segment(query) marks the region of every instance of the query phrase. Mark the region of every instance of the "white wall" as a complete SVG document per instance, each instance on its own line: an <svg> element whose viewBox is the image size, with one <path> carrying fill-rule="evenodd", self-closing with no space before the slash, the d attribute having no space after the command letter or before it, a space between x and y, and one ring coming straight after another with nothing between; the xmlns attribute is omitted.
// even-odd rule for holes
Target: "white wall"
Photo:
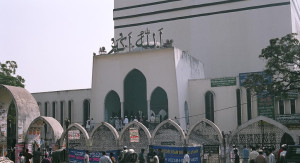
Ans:
<svg viewBox="0 0 300 163"><path fill-rule="evenodd" d="M64 121L68 116L68 101L72 101L72 115L71 119L72 119L71 123L75 123L83 124L83 103L85 99L91 100L91 89L79 89L77 90L72 90L58 91L50 92L32 93L37 102L41 104L40 107L40 111L42 116L46 115L45 114L45 104L47 101L48 105L48 113L47 113L49 117L52 117L52 102L56 102L56 115L55 119L57 119L60 123L60 101L64 101ZM94 108L90 108L91 111Z"/></svg>
<svg viewBox="0 0 300 163"><path fill-rule="evenodd" d="M203 118L205 118L205 93L209 91L213 92L214 96L214 120L216 125L223 131L232 131L237 128L237 116L236 89L238 89L238 86L215 87L211 87L210 79L203 80L189 80L189 94L190 112L190 116L198 115L190 118L191 124L194 124L199 121Z"/></svg>
<svg viewBox="0 0 300 163"><path fill-rule="evenodd" d="M236 12L218 14L178 20L168 21L115 29L115 38L118 38L121 32L125 35L132 31L132 42L135 42L140 31L144 31L148 28L151 32L155 32L158 40L158 29L163 28L163 38L167 39L171 38L174 39L174 45L179 48L187 51L203 63L206 77L210 78L230 76L236 76L241 72L250 72L261 71L264 67L264 62L258 58L262 48L265 48L271 38L281 37L292 32L291 15L290 5L277 6L247 10ZM175 11L157 14L151 14L139 17L115 20L115 26L147 22L192 15L201 14L252 7L285 2L290 2L287 0L253 0L249 1L243 1L198 8ZM116 11L114 13L114 18L124 16L163 10L164 9L209 3L213 1L179 1L162 4L148 6ZM154 2L133 0L129 1L115 0L115 8L121 7Z"/></svg>

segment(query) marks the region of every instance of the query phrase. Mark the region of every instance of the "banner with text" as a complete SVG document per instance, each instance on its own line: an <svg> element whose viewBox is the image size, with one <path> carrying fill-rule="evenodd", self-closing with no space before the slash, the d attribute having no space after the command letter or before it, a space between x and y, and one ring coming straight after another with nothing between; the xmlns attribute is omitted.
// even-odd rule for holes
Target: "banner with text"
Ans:
<svg viewBox="0 0 300 163"><path fill-rule="evenodd" d="M201 147L176 147L158 146L152 146L154 150L162 149L163 154L164 152L165 158L165 163L182 163L183 161L184 153L183 155L183 150L186 148L190 158L190 163L201 163L201 159L200 155L201 151Z"/></svg>
<svg viewBox="0 0 300 163"><path fill-rule="evenodd" d="M86 151L84 150L69 149L69 162L72 163L84 163L84 156L86 153ZM102 155L102 151L99 151L95 152L90 152L89 157L90 163L99 163L99 160ZM117 161L117 159L119 154L119 150L115 150L113 151L106 151L108 156L110 152L112 152L113 153Z"/></svg>

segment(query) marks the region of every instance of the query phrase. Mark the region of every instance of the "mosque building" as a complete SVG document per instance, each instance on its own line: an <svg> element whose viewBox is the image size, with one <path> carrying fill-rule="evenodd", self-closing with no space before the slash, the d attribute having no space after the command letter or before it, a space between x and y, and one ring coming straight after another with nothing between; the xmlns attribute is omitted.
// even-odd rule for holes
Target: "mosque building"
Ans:
<svg viewBox="0 0 300 163"><path fill-rule="evenodd" d="M64 126L64 120L67 118L86 127L88 121L92 119L97 124L127 117L130 120L137 119L150 129L152 124L156 125L165 120L170 119L177 121L181 128L186 132L200 120L204 118L214 123L225 134L237 134L231 140L242 143L248 144L263 140L272 145L272 141L277 136L275 144L280 144L287 141L299 143L300 135L300 94L295 94L286 99L262 98L254 96L243 87L243 81L250 72L262 72L265 65L263 60L258 57L262 49L268 45L270 39L281 37L290 33L300 33L300 2L293 0L212 0L193 1L189 0L162 0L158 1L132 0L114 0L114 37L111 49L107 52L101 48L98 54L94 54L93 61L91 89L65 90L49 92L32 93L38 104L42 116L50 116L56 119ZM260 132L261 128L254 125L257 121L259 127L277 127L261 137L251 133ZM280 130L280 134L274 136L274 133ZM267 123L258 123L263 121Z"/></svg>

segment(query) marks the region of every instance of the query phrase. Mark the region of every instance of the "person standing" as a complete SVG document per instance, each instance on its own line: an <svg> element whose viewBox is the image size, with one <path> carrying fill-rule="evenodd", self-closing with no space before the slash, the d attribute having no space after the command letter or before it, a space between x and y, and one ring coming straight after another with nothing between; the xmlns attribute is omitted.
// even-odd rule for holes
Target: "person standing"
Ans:
<svg viewBox="0 0 300 163"><path fill-rule="evenodd" d="M183 163L190 163L190 158L187 152L187 149L184 149L184 154Z"/></svg>
<svg viewBox="0 0 300 163"><path fill-rule="evenodd" d="M256 148L254 147L252 147L252 150L249 155L250 163L254 163L256 158L259 154L256 150Z"/></svg>
<svg viewBox="0 0 300 163"><path fill-rule="evenodd" d="M33 153L33 163L40 163L40 158L42 155L41 151L40 153L40 148L38 148L36 152L35 150Z"/></svg>
<svg viewBox="0 0 300 163"><path fill-rule="evenodd" d="M244 147L242 151L242 153L243 163L248 163L249 155L249 150L245 144Z"/></svg>
<svg viewBox="0 0 300 163"><path fill-rule="evenodd" d="M112 162L109 156L107 156L105 150L104 152L103 150L102 155L100 158L99 163L112 163Z"/></svg>
<svg viewBox="0 0 300 163"><path fill-rule="evenodd" d="M90 163L89 158L89 151L87 150L84 156L84 163Z"/></svg>
<svg viewBox="0 0 300 163"><path fill-rule="evenodd" d="M161 148L158 149L158 155L157 153L159 160L160 163L164 163L165 162L165 158L164 153L163 153Z"/></svg>
<svg viewBox="0 0 300 163"><path fill-rule="evenodd" d="M234 159L234 163L239 163L240 162L240 158L238 154L238 150L236 149L234 149L234 156L235 154Z"/></svg>
<svg viewBox="0 0 300 163"><path fill-rule="evenodd" d="M29 161L33 156L34 155L30 154L28 149L26 147L25 154L24 152L25 159L26 161L24 162L29 163L31 162Z"/></svg>
<svg viewBox="0 0 300 163"><path fill-rule="evenodd" d="M263 154L263 150L261 149L258 150L259 155L256 157L255 162L256 163L267 163L267 159L266 158Z"/></svg>
<svg viewBox="0 0 300 163"><path fill-rule="evenodd" d="M128 123L128 119L126 115L123 122L123 123L125 127Z"/></svg>
<svg viewBox="0 0 300 163"><path fill-rule="evenodd" d="M138 157L139 161L139 163L145 163L144 153L145 149L141 149L141 152L140 152Z"/></svg>
<svg viewBox="0 0 300 163"><path fill-rule="evenodd" d="M86 122L86 129L89 133L90 129L90 119L88 118Z"/></svg>
<svg viewBox="0 0 300 163"><path fill-rule="evenodd" d="M154 163L159 163L159 159L156 152L154 150L153 154L154 156L153 157Z"/></svg>
<svg viewBox="0 0 300 163"><path fill-rule="evenodd" d="M276 163L275 156L272 152L272 150L270 147L268 150L268 163Z"/></svg>
<svg viewBox="0 0 300 163"><path fill-rule="evenodd" d="M95 125L94 119L92 117L90 121L91 127L91 131L94 129Z"/></svg>
<svg viewBox="0 0 300 163"><path fill-rule="evenodd" d="M114 156L113 152L110 152L110 158L112 162L112 163L116 163L116 160Z"/></svg>

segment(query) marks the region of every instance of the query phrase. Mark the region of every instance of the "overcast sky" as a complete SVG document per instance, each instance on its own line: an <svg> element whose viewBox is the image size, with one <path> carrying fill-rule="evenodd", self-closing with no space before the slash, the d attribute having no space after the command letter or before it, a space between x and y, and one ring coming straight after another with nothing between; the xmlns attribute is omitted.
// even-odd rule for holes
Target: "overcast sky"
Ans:
<svg viewBox="0 0 300 163"><path fill-rule="evenodd" d="M110 40L113 36L113 0L0 0L0 62L4 62L8 60L12 60L16 61L18 65L17 74L22 76L26 80L25 87L30 93L62 90L91 88L92 66L92 57L93 52L98 52L100 46L105 46L108 51L110 50L111 41Z"/></svg>

